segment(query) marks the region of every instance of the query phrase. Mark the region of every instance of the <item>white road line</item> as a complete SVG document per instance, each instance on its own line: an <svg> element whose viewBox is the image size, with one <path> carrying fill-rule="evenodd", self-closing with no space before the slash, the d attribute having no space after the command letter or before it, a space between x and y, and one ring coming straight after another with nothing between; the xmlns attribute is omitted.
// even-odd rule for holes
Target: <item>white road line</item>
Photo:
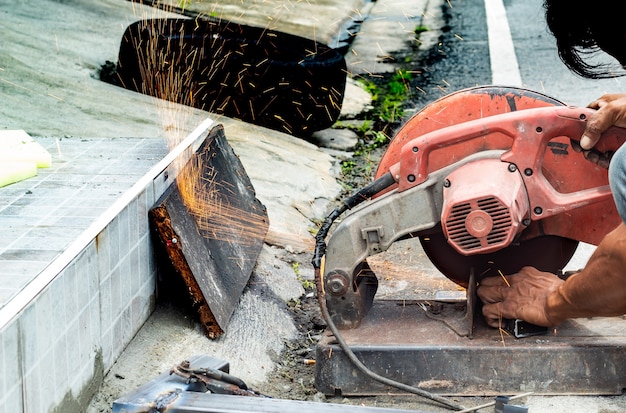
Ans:
<svg viewBox="0 0 626 413"><path fill-rule="evenodd" d="M502 0L485 0L485 5L488 30L488 38L492 75L492 83L495 85L512 86L522 86L521 76L518 63L504 6Z"/></svg>

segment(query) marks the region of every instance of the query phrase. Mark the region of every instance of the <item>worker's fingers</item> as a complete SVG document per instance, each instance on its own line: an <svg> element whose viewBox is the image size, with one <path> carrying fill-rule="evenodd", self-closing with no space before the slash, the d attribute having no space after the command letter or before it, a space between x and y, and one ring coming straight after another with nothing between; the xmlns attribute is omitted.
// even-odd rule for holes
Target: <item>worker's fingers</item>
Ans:
<svg viewBox="0 0 626 413"><path fill-rule="evenodd" d="M488 324L493 327L498 327L501 319L522 319L534 324L547 326L552 324L547 317L546 310L547 296L564 282L553 274L539 271L532 267L523 267L518 273L508 276L503 275L487 278L481 281L476 292L483 303L483 314Z"/></svg>
<svg viewBox="0 0 626 413"><path fill-rule="evenodd" d="M485 322L486 320L487 325L493 328L500 328L502 323L501 320L502 319L496 319L485 317L484 316Z"/></svg>
<svg viewBox="0 0 626 413"><path fill-rule="evenodd" d="M588 104L589 107L597 110L587 121L583 134L580 140L580 145L583 150L589 150L598 142L603 132L613 125L614 121L612 118L612 112L606 109L608 102L612 101L606 95Z"/></svg>
<svg viewBox="0 0 626 413"><path fill-rule="evenodd" d="M571 147L574 151L575 152L579 153L583 151L582 147L581 147L579 142L573 139L570 140Z"/></svg>
<svg viewBox="0 0 626 413"><path fill-rule="evenodd" d="M484 305L482 311L486 322L490 327L497 328L501 327L502 321L503 319L510 318L503 314L502 307L502 302L497 303Z"/></svg>
<svg viewBox="0 0 626 413"><path fill-rule="evenodd" d="M612 126L626 127L626 94L609 94L601 97L590 103L588 107L598 110L587 120L585 130L580 140L580 146L585 150L589 150L599 141L601 134Z"/></svg>
<svg viewBox="0 0 626 413"><path fill-rule="evenodd" d="M579 142L573 139L570 141L572 149L576 152L581 153L582 151L584 158L592 162L603 168L608 169L608 168L613 152L606 152L602 153L594 149L588 150L583 150Z"/></svg>
<svg viewBox="0 0 626 413"><path fill-rule="evenodd" d="M613 154L612 152L610 153L606 153L602 155L597 163L597 165L605 169L608 169L610 164L610 162Z"/></svg>
<svg viewBox="0 0 626 413"><path fill-rule="evenodd" d="M612 124L604 117L597 119L594 123L588 122L586 126L585 130L580 140L580 145L583 150L588 150L592 148L599 140L602 133L608 129Z"/></svg>
<svg viewBox="0 0 626 413"><path fill-rule="evenodd" d="M610 93L612 94L607 94L603 95L597 99L588 104L587 107L594 109L599 109L601 106L614 101L622 99L626 94L622 93Z"/></svg>
<svg viewBox="0 0 626 413"><path fill-rule="evenodd" d="M490 303L490 304L503 301L504 297L503 290L503 286L485 286L481 284L477 290L477 294L480 299L485 303ZM509 287L504 286L505 289Z"/></svg>
<svg viewBox="0 0 626 413"><path fill-rule="evenodd" d="M602 153L592 150L584 152L584 155L586 159L592 162L605 169L608 169L613 152Z"/></svg>
<svg viewBox="0 0 626 413"><path fill-rule="evenodd" d="M576 152L581 153L582 151L584 158L592 162L603 168L608 169L613 153L612 151L604 152L600 152L594 149L587 150L583 150L579 142L573 139L570 141L572 149Z"/></svg>

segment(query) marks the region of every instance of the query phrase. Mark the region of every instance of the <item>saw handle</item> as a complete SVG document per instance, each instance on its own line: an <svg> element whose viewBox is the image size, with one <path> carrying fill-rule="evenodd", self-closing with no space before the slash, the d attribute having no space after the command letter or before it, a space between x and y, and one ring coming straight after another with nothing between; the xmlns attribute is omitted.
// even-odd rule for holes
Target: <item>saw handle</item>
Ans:
<svg viewBox="0 0 626 413"><path fill-rule="evenodd" d="M524 153L532 152L535 160L544 151L547 144L550 140L558 136L566 136L573 140L580 137L584 130L586 118L594 111L590 109L570 107L543 107L496 115L457 124L422 135L411 140L402 147L400 161L390 169L399 185L400 191L405 190L423 183L428 177L430 156L435 151L481 138L488 140L490 135L499 134L504 135L509 138L511 151L517 151L525 146L530 149L523 148Z"/></svg>
<svg viewBox="0 0 626 413"><path fill-rule="evenodd" d="M555 190L542 173L543 158L549 142L557 137L567 137L571 140L578 140L585 130L586 119L595 111L589 108L563 107L536 108L492 116L455 125L434 131L413 139L402 146L400 162L389 169L398 183L399 192L410 189L426 181L429 173L429 160L432 152L477 139L489 140L491 135L505 136L511 140L510 148L500 157L502 161L512 163L520 170L532 201L533 219L543 218L585 205L603 200L611 196L608 185L568 194L562 194ZM594 149L600 152L616 151L626 139L626 128L611 127L602 137Z"/></svg>

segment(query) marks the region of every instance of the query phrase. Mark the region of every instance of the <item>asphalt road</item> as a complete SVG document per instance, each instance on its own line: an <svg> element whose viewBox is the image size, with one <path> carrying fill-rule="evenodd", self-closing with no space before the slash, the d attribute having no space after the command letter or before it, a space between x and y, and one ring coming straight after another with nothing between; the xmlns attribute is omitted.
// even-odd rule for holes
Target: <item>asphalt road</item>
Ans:
<svg viewBox="0 0 626 413"><path fill-rule="evenodd" d="M485 1L451 1L452 8L443 4L444 29L439 43L422 56L422 73L415 78L414 84L424 92L415 94L413 101L416 109L450 92L464 88L492 83L496 79L503 79L501 70L509 70L509 66L492 68L489 62L496 61L503 55L508 56L503 39L496 38L494 41L496 48L490 57L489 40L489 31L494 29L488 25ZM525 1L505 0L504 4L514 55L517 59L519 75L521 83L516 85L547 94L571 105L584 106L604 93L617 92L626 89L626 79L621 78L601 80L593 80L583 79L570 72L558 58L555 42L546 25L541 0L529 0ZM606 61L612 61L611 56L599 56ZM501 23L501 19L497 19L496 23Z"/></svg>

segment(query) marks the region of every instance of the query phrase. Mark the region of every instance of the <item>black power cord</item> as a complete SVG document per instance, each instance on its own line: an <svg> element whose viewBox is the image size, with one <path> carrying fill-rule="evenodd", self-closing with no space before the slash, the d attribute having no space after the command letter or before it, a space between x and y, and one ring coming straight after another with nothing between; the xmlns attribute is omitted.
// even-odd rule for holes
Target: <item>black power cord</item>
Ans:
<svg viewBox="0 0 626 413"><path fill-rule="evenodd" d="M334 221L345 212L393 185L396 181L391 173L387 173L345 200L340 207L333 210L326 218L315 237L316 241L314 255L312 262L314 268L317 293L322 315L341 348L349 359L359 371L373 380L409 393L415 394L439 403L453 410L465 410L464 406L437 395L416 387L412 386L387 378L375 373L365 366L356 356L342 336L329 314L326 304L323 282L323 276L321 272L322 260L326 252L326 238Z"/></svg>

